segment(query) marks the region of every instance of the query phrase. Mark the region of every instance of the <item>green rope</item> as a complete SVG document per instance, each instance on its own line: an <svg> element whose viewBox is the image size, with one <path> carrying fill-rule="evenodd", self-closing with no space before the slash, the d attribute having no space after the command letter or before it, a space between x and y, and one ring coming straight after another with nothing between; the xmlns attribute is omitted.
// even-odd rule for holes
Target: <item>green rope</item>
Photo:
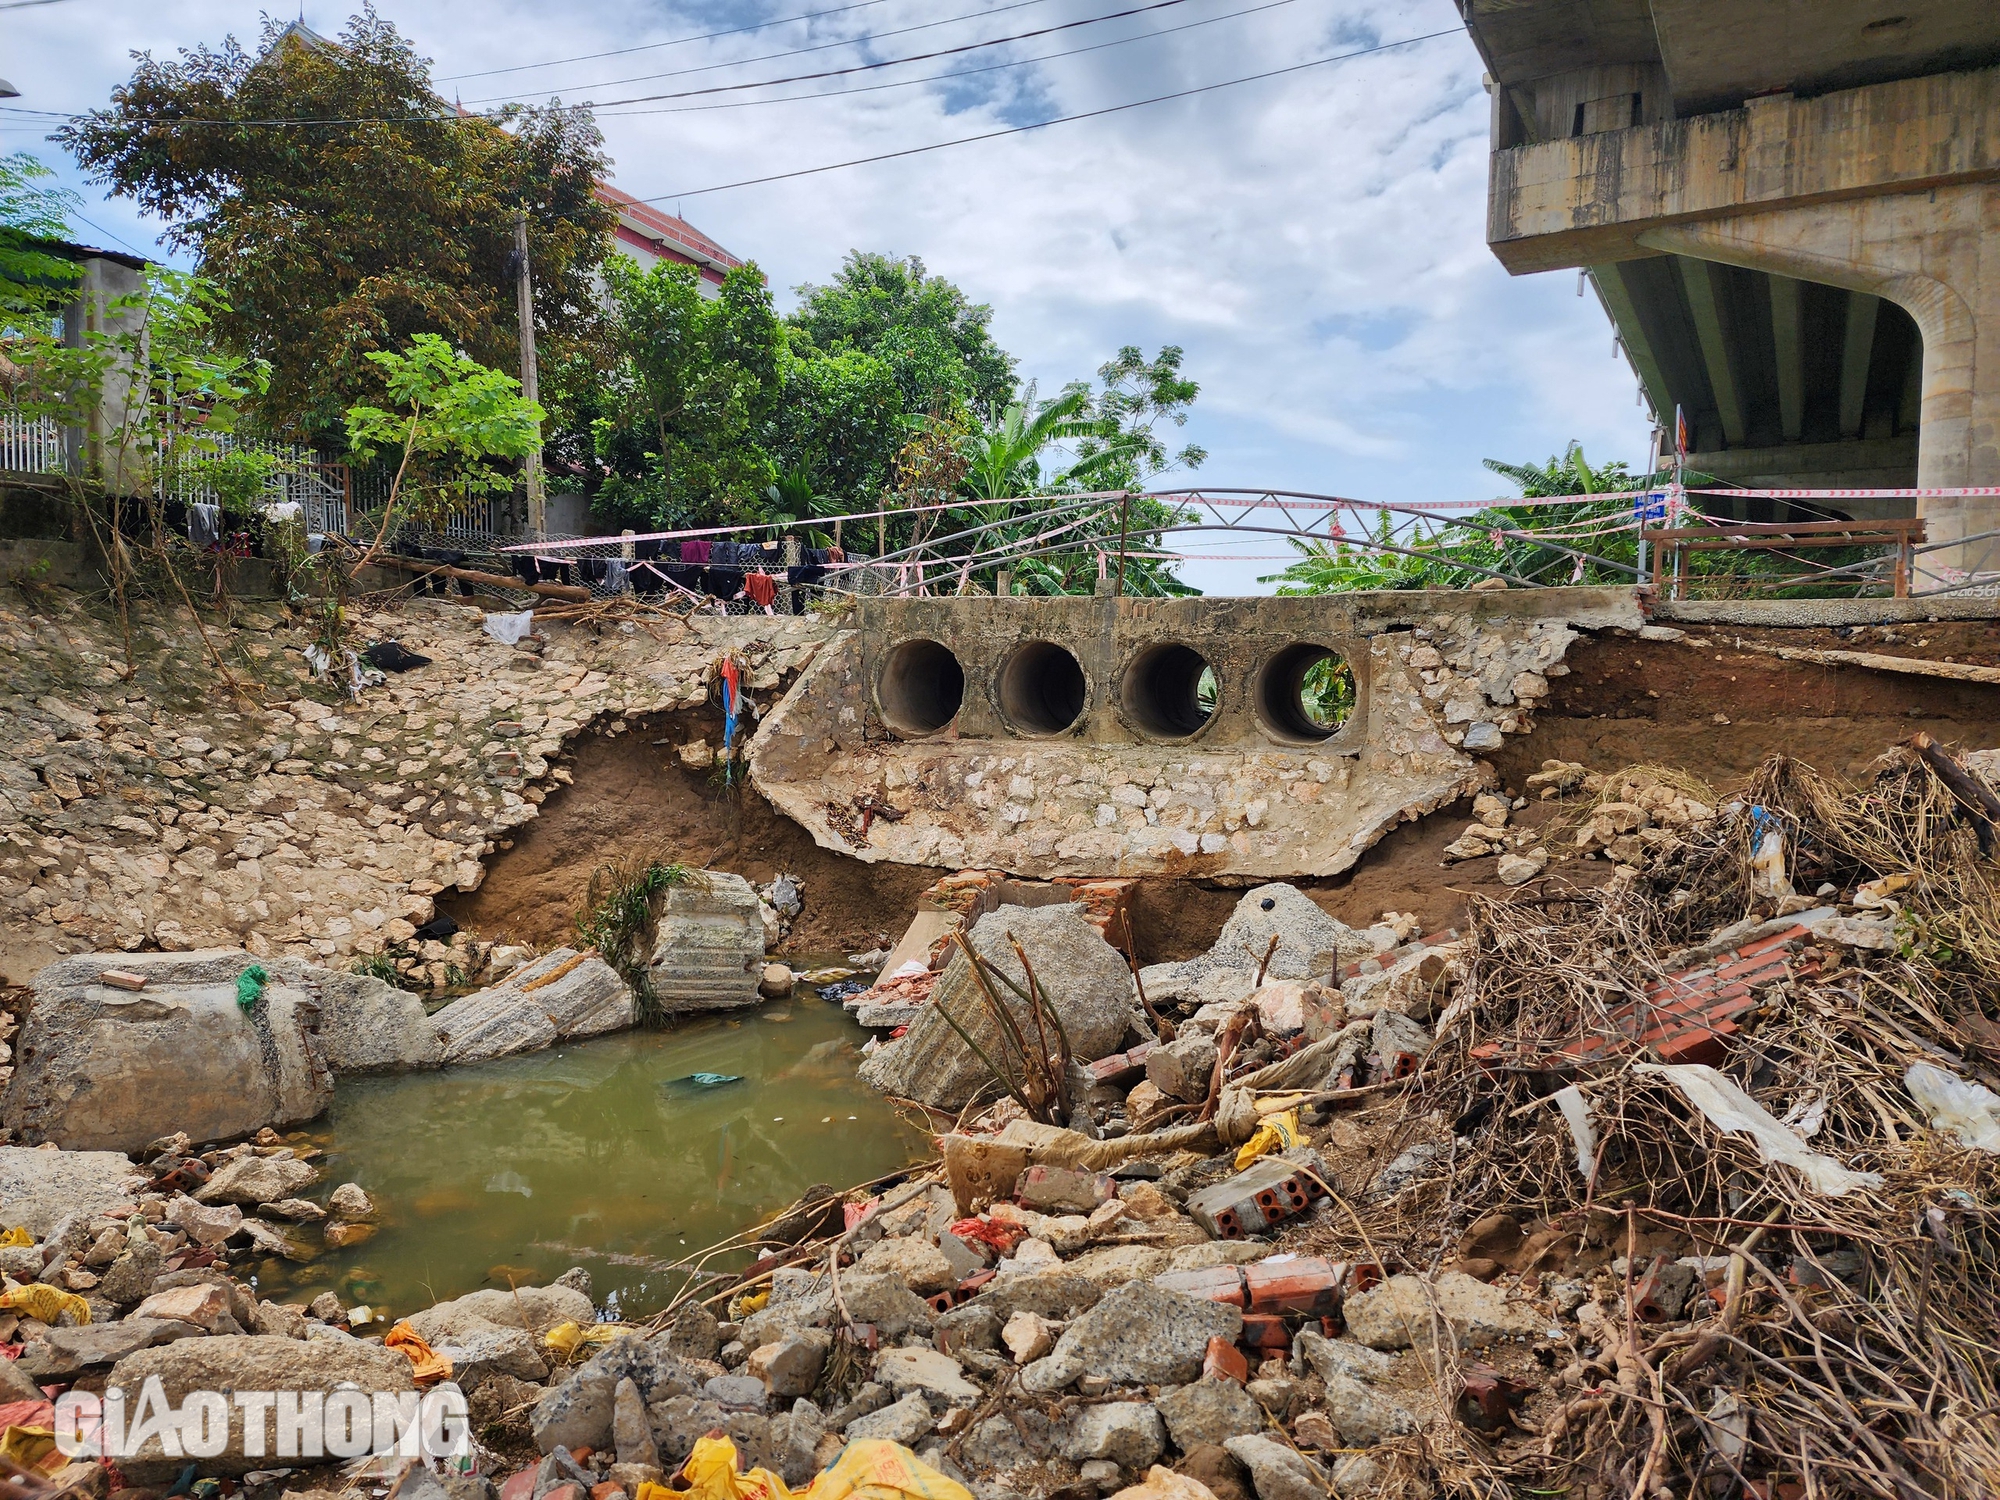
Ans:
<svg viewBox="0 0 2000 1500"><path fill-rule="evenodd" d="M236 986L238 1007L246 1013L252 1010L269 980L268 972L260 965L252 964L239 975Z"/></svg>

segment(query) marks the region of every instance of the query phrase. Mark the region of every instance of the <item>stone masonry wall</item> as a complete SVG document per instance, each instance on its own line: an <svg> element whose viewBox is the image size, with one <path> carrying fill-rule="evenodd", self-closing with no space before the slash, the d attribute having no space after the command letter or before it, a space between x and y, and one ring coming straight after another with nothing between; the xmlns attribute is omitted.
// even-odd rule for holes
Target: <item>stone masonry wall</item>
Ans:
<svg viewBox="0 0 2000 1500"><path fill-rule="evenodd" d="M368 688L357 704L338 688L310 680L301 653L307 637L261 608L207 632L247 691L233 698L187 616L134 609L138 674L126 681L119 625L106 609L60 589L0 598L0 917L0 977L21 983L53 955L90 948L240 946L326 962L409 941L442 891L476 889L495 843L537 815L539 802L569 773L550 764L566 738L594 720L619 729L622 716L698 706L708 698L715 661L726 648L738 650L753 694L764 699L829 633L812 618L745 617L589 632L555 625L549 639L506 648L482 634L480 610L453 602L420 600L357 620L361 643L392 637L433 663ZM464 953L427 943L421 955L440 971Z"/></svg>

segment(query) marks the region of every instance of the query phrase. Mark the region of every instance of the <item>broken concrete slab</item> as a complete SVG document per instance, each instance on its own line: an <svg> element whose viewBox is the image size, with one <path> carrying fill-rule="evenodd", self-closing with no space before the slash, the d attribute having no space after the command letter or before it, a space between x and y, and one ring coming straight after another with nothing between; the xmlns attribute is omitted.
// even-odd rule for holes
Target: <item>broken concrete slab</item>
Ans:
<svg viewBox="0 0 2000 1500"><path fill-rule="evenodd" d="M1136 1000L1128 965L1073 903L1033 908L1004 905L978 919L968 938L984 963L1026 990L1027 979L1009 941L1009 934L1023 945L1043 990L1061 1017L1074 1057L1090 1061L1116 1050L1130 1024ZM991 1080L976 1054L939 1010L943 1009L991 1057L1001 1045L999 1022L987 1007L963 952L955 954L936 984L932 1000L901 1040L888 1044L863 1063L860 1077L878 1090L940 1108L958 1109ZM995 980L992 988L1027 1036L1036 1026L1026 1003L1005 984Z"/></svg>
<svg viewBox="0 0 2000 1500"><path fill-rule="evenodd" d="M306 990L274 974L248 1009L238 1004L238 977L257 960L239 949L177 954L86 954L51 964L36 977L34 1002L19 1039L16 1068L0 1107L0 1118L25 1143L52 1141L67 1149L134 1151L166 1132L180 1130L199 1141L226 1139L314 1118L330 1103L334 1079L317 1032L321 1008ZM105 984L100 976L114 966L148 978L142 992Z"/></svg>
<svg viewBox="0 0 2000 1500"><path fill-rule="evenodd" d="M749 1007L759 1002L759 982L766 952L763 919L755 888L740 876L706 869L669 890L658 923L648 974L657 1003L670 1015Z"/></svg>
<svg viewBox="0 0 2000 1500"><path fill-rule="evenodd" d="M503 982L453 1001L430 1018L440 1043L440 1061L447 1065L474 1063L542 1049L561 1039L581 1038L630 1027L636 1020L632 991L609 965L596 956L583 957L571 948L559 948L511 972Z"/></svg>
<svg viewBox="0 0 2000 1500"><path fill-rule="evenodd" d="M39 1240L51 1233L65 1218L126 1206L148 1180L123 1153L108 1151L48 1151L0 1145L0 1224L25 1228Z"/></svg>

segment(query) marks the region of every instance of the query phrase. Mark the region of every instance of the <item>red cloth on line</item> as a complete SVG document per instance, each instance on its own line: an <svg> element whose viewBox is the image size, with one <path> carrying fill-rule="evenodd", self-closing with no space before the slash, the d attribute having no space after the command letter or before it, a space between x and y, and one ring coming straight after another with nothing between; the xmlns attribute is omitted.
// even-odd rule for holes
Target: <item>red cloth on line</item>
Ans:
<svg viewBox="0 0 2000 1500"><path fill-rule="evenodd" d="M744 579L744 593L754 604L767 609L772 607L776 598L776 581L773 576L762 573L748 573Z"/></svg>

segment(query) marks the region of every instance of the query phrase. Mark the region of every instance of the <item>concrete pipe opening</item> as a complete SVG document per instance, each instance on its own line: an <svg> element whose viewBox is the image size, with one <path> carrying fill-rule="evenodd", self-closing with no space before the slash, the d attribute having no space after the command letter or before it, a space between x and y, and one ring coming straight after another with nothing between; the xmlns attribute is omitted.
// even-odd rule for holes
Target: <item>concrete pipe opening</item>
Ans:
<svg viewBox="0 0 2000 1500"><path fill-rule="evenodd" d="M964 672L956 656L945 646L930 639L913 639L899 644L888 655L878 681L878 703L884 722L895 732L908 736L929 735L946 727L958 713L963 700Z"/></svg>
<svg viewBox="0 0 2000 1500"><path fill-rule="evenodd" d="M1076 657L1063 647L1047 641L1030 641L1019 646L1008 656L1001 669L997 685L1000 710L1008 722L1021 731L1036 734L1058 734L1070 728L1083 713L1087 697L1086 677Z"/></svg>
<svg viewBox="0 0 2000 1500"><path fill-rule="evenodd" d="M1143 733L1160 738L1178 739L1193 735L1207 723L1215 710L1217 693L1216 678L1206 658L1190 647L1176 643L1159 643L1140 652L1125 669L1121 684L1120 700L1127 716Z"/></svg>
<svg viewBox="0 0 2000 1500"><path fill-rule="evenodd" d="M1257 676L1254 705L1260 722L1274 737L1297 743L1315 743L1331 737L1349 717L1355 705L1355 685L1351 667L1336 651L1311 643L1297 643L1281 649L1266 662Z"/></svg>

